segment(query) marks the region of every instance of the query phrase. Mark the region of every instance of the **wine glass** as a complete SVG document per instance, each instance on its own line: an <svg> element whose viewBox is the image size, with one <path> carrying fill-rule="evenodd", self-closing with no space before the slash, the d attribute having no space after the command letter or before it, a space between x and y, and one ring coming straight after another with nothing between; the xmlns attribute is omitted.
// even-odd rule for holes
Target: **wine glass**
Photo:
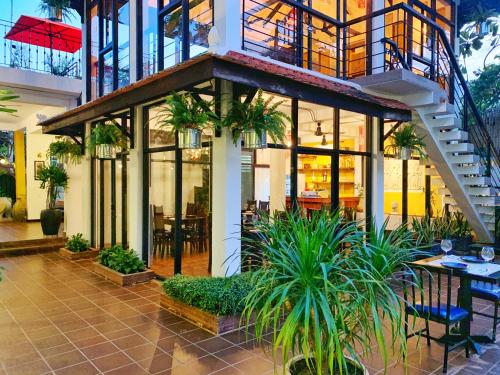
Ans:
<svg viewBox="0 0 500 375"><path fill-rule="evenodd" d="M481 257L487 262L491 262L495 257L495 252L493 248L493 247L488 246L484 246L483 248L482 246ZM486 273L488 273L488 268L486 265Z"/></svg>
<svg viewBox="0 0 500 375"><path fill-rule="evenodd" d="M452 250L452 241L448 239L443 239L440 244L441 248L445 254L444 259L445 260L447 259L448 253L448 252Z"/></svg>

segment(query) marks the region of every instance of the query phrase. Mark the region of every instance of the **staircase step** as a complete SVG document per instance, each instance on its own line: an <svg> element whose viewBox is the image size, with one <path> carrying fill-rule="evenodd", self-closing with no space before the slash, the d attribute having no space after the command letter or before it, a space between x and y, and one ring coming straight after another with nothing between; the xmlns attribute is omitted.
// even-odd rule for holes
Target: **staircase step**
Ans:
<svg viewBox="0 0 500 375"><path fill-rule="evenodd" d="M464 142L460 142L462 143L443 143L443 148L445 152L453 153L457 152L464 153L473 153L474 151L474 145L470 143Z"/></svg>
<svg viewBox="0 0 500 375"><path fill-rule="evenodd" d="M442 195L450 196L451 194L451 193L448 188L439 188L438 191L439 194Z"/></svg>
<svg viewBox="0 0 500 375"><path fill-rule="evenodd" d="M446 204L457 206L457 204L455 200L450 196L444 196L443 199L443 203Z"/></svg>
<svg viewBox="0 0 500 375"><path fill-rule="evenodd" d="M486 223L495 223L496 219L494 215L482 215L483 221Z"/></svg>
<svg viewBox="0 0 500 375"><path fill-rule="evenodd" d="M455 118L448 118L450 117L436 119L433 115L428 115L428 121L432 128L437 129L454 129L459 128L461 127L461 123L459 119Z"/></svg>
<svg viewBox="0 0 500 375"><path fill-rule="evenodd" d="M485 168L483 166L476 164L477 165L459 166L454 166L454 169L458 175L481 175L485 172Z"/></svg>
<svg viewBox="0 0 500 375"><path fill-rule="evenodd" d="M474 154L463 154L459 155L452 155L448 156L449 161L453 164L472 164L479 163L480 159L478 155Z"/></svg>
<svg viewBox="0 0 500 375"><path fill-rule="evenodd" d="M490 183L490 178L485 176L471 177L467 176L462 178L464 185L489 185Z"/></svg>
<svg viewBox="0 0 500 375"><path fill-rule="evenodd" d="M495 196L472 196L471 199L474 204L489 206L495 206L495 205L500 203L500 198Z"/></svg>
<svg viewBox="0 0 500 375"><path fill-rule="evenodd" d="M433 113L427 114L428 117L434 120L438 120L449 119L457 118L455 114L456 113L440 112L437 112Z"/></svg>
<svg viewBox="0 0 500 375"><path fill-rule="evenodd" d="M495 215L495 207L493 206L478 206L477 209L477 211L483 215Z"/></svg>
<svg viewBox="0 0 500 375"><path fill-rule="evenodd" d="M488 230L492 231L493 233L495 230L495 223L487 223L487 226Z"/></svg>
<svg viewBox="0 0 500 375"><path fill-rule="evenodd" d="M437 138L441 141L464 141L468 140L468 133L464 131L460 130L450 130L452 131L440 132L437 134Z"/></svg>
<svg viewBox="0 0 500 375"><path fill-rule="evenodd" d="M493 196L495 193L494 189L490 187L477 187L465 186L465 190L471 195L482 196Z"/></svg>

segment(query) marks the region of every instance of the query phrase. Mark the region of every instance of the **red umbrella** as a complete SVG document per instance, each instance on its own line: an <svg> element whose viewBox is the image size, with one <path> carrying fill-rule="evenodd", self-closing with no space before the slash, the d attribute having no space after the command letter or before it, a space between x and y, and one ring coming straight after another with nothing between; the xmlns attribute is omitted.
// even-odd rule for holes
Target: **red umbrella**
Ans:
<svg viewBox="0 0 500 375"><path fill-rule="evenodd" d="M6 39L43 47L70 53L74 53L80 49L82 45L82 35L80 29L60 22L56 22L45 19L23 15L17 21L5 37Z"/></svg>

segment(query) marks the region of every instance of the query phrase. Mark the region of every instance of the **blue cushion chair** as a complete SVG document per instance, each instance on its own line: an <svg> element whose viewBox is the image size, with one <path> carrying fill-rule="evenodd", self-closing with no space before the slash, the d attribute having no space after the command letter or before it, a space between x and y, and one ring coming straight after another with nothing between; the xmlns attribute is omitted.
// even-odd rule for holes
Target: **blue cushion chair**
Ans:
<svg viewBox="0 0 500 375"><path fill-rule="evenodd" d="M493 323L492 340L494 343L496 340L496 330L497 326L500 322L500 319L498 315L498 312L500 304L500 285L493 284L485 282L477 281L472 281L471 288L472 296L476 298L488 301L493 302L494 306L494 314L492 315L481 312L472 311L473 313L478 315L493 319Z"/></svg>

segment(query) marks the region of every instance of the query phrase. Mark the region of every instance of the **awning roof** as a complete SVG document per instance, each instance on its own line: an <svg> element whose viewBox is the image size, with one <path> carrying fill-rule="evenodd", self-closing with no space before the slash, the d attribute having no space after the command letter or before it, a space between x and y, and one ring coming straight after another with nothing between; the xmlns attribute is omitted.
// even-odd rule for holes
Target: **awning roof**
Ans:
<svg viewBox="0 0 500 375"><path fill-rule="evenodd" d="M174 90L186 89L214 78L219 78L243 85L315 103L361 113L372 116L404 121L411 120L411 109L402 103L394 100L386 99L366 94L350 85L286 66L238 52L231 51L223 56L207 53L172 67L90 102L44 121L40 123L44 133L55 134L68 134L71 127L79 126L86 121L91 121L131 107L158 99Z"/></svg>

